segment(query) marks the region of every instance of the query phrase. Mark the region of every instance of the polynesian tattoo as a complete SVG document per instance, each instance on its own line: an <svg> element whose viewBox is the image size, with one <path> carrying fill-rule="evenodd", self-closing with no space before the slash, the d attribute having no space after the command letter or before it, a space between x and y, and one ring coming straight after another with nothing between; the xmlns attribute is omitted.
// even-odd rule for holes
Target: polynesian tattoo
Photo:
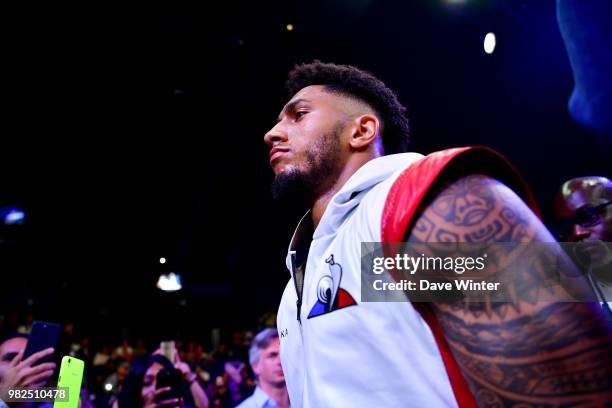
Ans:
<svg viewBox="0 0 612 408"><path fill-rule="evenodd" d="M525 288L537 277L545 273L540 262L532 262L513 279L519 287L523 281L524 288L515 288L512 302L437 302L432 304L446 337L478 404L484 407L573 407L612 406L612 325L601 312L598 304L590 302L557 303L537 301ZM513 191L497 180L481 175L471 175L458 178L438 187L426 200L418 213L407 239L409 243L453 242L482 243L505 242L554 242L553 238L539 220ZM495 273L502 274L506 271L501 266Z"/></svg>

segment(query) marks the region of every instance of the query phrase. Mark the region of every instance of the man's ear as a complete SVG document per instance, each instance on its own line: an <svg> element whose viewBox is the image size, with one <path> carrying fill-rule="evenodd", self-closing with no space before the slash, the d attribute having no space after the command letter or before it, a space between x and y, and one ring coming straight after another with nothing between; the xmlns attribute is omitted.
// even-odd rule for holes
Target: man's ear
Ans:
<svg viewBox="0 0 612 408"><path fill-rule="evenodd" d="M261 364L261 358L256 362L257 363L251 366L251 367L255 375L258 376L260 375L261 371L260 362Z"/></svg>
<svg viewBox="0 0 612 408"><path fill-rule="evenodd" d="M363 114L354 119L355 122L352 134L349 143L352 148L356 150L362 150L375 142L380 130L380 122L378 118L371 114Z"/></svg>

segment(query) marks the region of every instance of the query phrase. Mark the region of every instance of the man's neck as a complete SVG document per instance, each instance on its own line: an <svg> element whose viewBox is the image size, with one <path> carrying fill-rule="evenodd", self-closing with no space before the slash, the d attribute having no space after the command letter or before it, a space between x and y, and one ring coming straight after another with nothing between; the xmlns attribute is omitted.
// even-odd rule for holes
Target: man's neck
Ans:
<svg viewBox="0 0 612 408"><path fill-rule="evenodd" d="M330 187L324 189L322 193L320 193L311 206L311 215L314 229L315 231L329 203L333 197L344 185L356 171L369 161L377 157L368 155L364 158L356 158L352 162L348 162L343 168L336 180Z"/></svg>
<svg viewBox="0 0 612 408"><path fill-rule="evenodd" d="M289 398L287 389L285 384L279 385L271 384L263 382L259 382L259 386L270 398L274 400L278 408L289 408Z"/></svg>

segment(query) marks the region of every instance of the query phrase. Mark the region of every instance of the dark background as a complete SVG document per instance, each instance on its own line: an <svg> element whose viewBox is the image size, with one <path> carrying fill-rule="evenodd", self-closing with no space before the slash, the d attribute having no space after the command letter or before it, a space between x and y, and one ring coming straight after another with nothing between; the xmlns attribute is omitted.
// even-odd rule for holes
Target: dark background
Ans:
<svg viewBox="0 0 612 408"><path fill-rule="evenodd" d="M555 189L567 178L591 174L610 175L609 147L572 122L566 106L574 82L556 20L554 0L504 1L413 1L335 0L302 2L277 0L257 2L225 1L196 6L174 2L163 5L113 6L106 4L5 10L1 18L5 29L2 62L2 122L0 206L14 205L26 210L26 224L2 230L0 253L0 311L34 314L35 318L78 323L83 330L115 338L121 335L157 335L162 332L196 335L211 327L233 328L251 325L258 313L276 308L289 275L283 265L287 244L302 209L285 208L270 201L269 187L272 177L263 138L286 100L283 84L292 65L313 60L353 64L372 72L393 88L408 107L412 125L412 150L426 153L452 146L485 144L499 150L515 164L532 187L548 221ZM154 287L160 273L172 270L182 275L185 290L165 295ZM484 34L494 31L499 45L491 56L483 52ZM159 265L161 255L170 263Z"/></svg>

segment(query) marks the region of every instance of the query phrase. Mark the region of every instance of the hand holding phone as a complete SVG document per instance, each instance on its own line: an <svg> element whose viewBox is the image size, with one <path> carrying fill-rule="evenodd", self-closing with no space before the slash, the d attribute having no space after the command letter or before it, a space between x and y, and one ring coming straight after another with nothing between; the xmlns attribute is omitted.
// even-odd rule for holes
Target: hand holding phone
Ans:
<svg viewBox="0 0 612 408"><path fill-rule="evenodd" d="M173 364L175 364L177 359L177 353L176 346L174 341L161 341L160 346L161 354L165 357Z"/></svg>
<svg viewBox="0 0 612 408"><path fill-rule="evenodd" d="M57 385L58 389L63 388L67 389L67 400L64 402L54 402L53 408L78 408L79 404L81 387L84 369L84 362L76 358L69 356L63 356Z"/></svg>
<svg viewBox="0 0 612 408"><path fill-rule="evenodd" d="M159 389L168 387L171 389L162 395L164 399L168 399L179 398L181 395L180 390L182 378L182 372L174 368L170 369L162 369L157 373L156 378L156 389Z"/></svg>
<svg viewBox="0 0 612 408"><path fill-rule="evenodd" d="M170 387L166 387L164 388L158 389L153 392L149 393L145 398L144 404L143 408L183 408L184 404L182 398L168 399L164 399L163 394L168 391L169 391Z"/></svg>
<svg viewBox="0 0 612 408"><path fill-rule="evenodd" d="M28 341L22 358L25 360L37 352L50 348L56 348L60 336L61 326L55 323L40 321L33 321L32 329L28 337ZM36 363L39 364L52 361L52 355L48 355L41 359Z"/></svg>
<svg viewBox="0 0 612 408"><path fill-rule="evenodd" d="M40 363L38 362L53 354L53 349L46 349L33 354L27 359L23 360L23 350L15 355L4 369L0 381L0 399L6 397L9 390L16 388L26 388L31 387L36 388L44 386L52 375L56 365L53 363Z"/></svg>

